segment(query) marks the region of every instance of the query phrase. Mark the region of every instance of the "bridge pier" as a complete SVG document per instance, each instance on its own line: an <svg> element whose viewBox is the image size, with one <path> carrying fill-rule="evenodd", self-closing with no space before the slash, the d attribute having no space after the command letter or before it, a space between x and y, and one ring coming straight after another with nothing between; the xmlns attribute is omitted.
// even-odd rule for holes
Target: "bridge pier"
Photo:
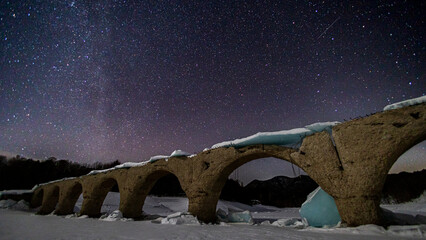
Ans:
<svg viewBox="0 0 426 240"><path fill-rule="evenodd" d="M43 197L44 193L43 188L39 188L34 191L31 199L30 206L32 208L36 208L41 206L42 205Z"/></svg>
<svg viewBox="0 0 426 240"><path fill-rule="evenodd" d="M220 193L215 193L210 191L198 190L194 195L188 196L189 203L188 208L188 212L197 217L201 221L208 223L215 223L217 219L216 214L216 208L218 201Z"/></svg>
<svg viewBox="0 0 426 240"><path fill-rule="evenodd" d="M348 198L334 198L336 205L342 220L342 222L346 223L350 226L357 226L365 224L373 224L380 225L382 224L380 202L380 195L378 196L360 196Z"/></svg>
<svg viewBox="0 0 426 240"><path fill-rule="evenodd" d="M63 184L61 187L60 195L59 196L59 200L54 214L61 215L74 214L74 207L79 197L82 192L82 187L80 183L76 182L72 183L72 185L68 184ZM70 186L65 186L68 185Z"/></svg>
<svg viewBox="0 0 426 240"><path fill-rule="evenodd" d="M349 226L356 226L366 224L381 224L381 211L380 206L381 192L388 172L379 169L381 168L377 165L378 161L371 161L359 165L360 169L355 166L360 156L350 160L350 164L341 161L341 157L334 146L329 133L321 132L305 138L299 152L291 154L291 158L300 165L300 166L312 179L318 183L320 187L334 198L335 202L343 223L345 223ZM363 154L368 155L368 153Z"/></svg>
<svg viewBox="0 0 426 240"><path fill-rule="evenodd" d="M43 198L42 202L41 207L37 214L46 215L52 213L55 209L58 202L59 196L59 187L57 186L50 186L52 187L48 187L44 188L43 192Z"/></svg>
<svg viewBox="0 0 426 240"><path fill-rule="evenodd" d="M130 218L138 218L142 216L142 210L144 203L145 200L148 194L143 193L139 192L133 192L127 191L127 193L123 191L120 195L120 203L119 210L123 213L123 217Z"/></svg>
<svg viewBox="0 0 426 240"><path fill-rule="evenodd" d="M105 197L97 196L92 196L83 194L83 200L82 207L80 211L79 215L86 215L90 217L99 217L101 213L100 212L102 205L103 202Z"/></svg>
<svg viewBox="0 0 426 240"><path fill-rule="evenodd" d="M82 182L83 190L83 202L82 207L80 211L80 215L87 215L90 217L99 217L101 213L101 208L106 197L108 193L114 185L119 184L114 178L103 176L99 177L95 175L96 176L90 176ZM120 200L121 202L121 195Z"/></svg>

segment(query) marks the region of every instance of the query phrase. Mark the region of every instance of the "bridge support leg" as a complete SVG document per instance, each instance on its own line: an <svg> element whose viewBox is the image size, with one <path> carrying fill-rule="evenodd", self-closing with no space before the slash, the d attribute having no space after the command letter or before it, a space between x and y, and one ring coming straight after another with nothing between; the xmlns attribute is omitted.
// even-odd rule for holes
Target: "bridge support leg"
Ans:
<svg viewBox="0 0 426 240"><path fill-rule="evenodd" d="M70 200L72 199L60 199L56 210L55 209L55 214L59 215L63 215L72 214L74 209L74 207L75 201L73 204Z"/></svg>
<svg viewBox="0 0 426 240"><path fill-rule="evenodd" d="M361 162L354 157L342 162L341 153L339 158L338 154L329 135L325 132L321 132L305 138L299 152L291 155L292 159L307 172L309 176L317 182L321 187L325 191L333 197L335 201L343 223L345 223L349 226L356 226L366 224L381 224L381 211L379 206L381 193L387 172L386 170L380 170L380 161Z"/></svg>
<svg viewBox="0 0 426 240"><path fill-rule="evenodd" d="M367 223L380 225L382 224L381 217L380 201L380 197L374 197L356 196L358 197L346 198L335 198L335 200L338 210L343 222L350 226L355 226L362 225Z"/></svg>
<svg viewBox="0 0 426 240"><path fill-rule="evenodd" d="M142 195L144 194L128 193L130 194L123 194L123 197L120 196L120 211L122 212L123 216L123 217L130 218L138 218L142 216L142 208L147 194Z"/></svg>
<svg viewBox="0 0 426 240"><path fill-rule="evenodd" d="M88 196L83 195L83 202L82 207L80 211L80 215L87 215L90 217L99 217L100 215L100 211L105 197L99 196Z"/></svg>
<svg viewBox="0 0 426 240"><path fill-rule="evenodd" d="M39 211L38 210L38 214L45 215L49 214L54 211L58 202L59 196L59 189L58 187L54 187L52 188L48 188L44 189L44 193L41 207Z"/></svg>
<svg viewBox="0 0 426 240"><path fill-rule="evenodd" d="M38 189L34 192L30 203L30 207L33 208L40 207L42 205L43 197L43 190L44 189L40 188Z"/></svg>
<svg viewBox="0 0 426 240"><path fill-rule="evenodd" d="M197 191L197 194L196 194L192 196L188 196L189 202L188 210L191 214L195 216L201 221L208 223L212 222L216 222L216 206L219 198L220 192L218 193L209 192L201 191Z"/></svg>
<svg viewBox="0 0 426 240"><path fill-rule="evenodd" d="M77 201L80 194L77 195L61 194L59 198L59 202L55 211L55 214L60 215L74 214L74 208L75 204Z"/></svg>

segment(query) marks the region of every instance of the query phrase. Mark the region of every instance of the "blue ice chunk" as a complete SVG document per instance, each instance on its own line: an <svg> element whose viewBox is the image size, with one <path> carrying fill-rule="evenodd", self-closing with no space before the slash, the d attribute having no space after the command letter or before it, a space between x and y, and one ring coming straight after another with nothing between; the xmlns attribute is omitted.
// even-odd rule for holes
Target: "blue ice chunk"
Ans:
<svg viewBox="0 0 426 240"><path fill-rule="evenodd" d="M227 212L222 209L218 209L217 214L218 219L222 222L235 223L246 223L253 224L253 218L251 214L248 210L244 211L229 211Z"/></svg>
<svg viewBox="0 0 426 240"><path fill-rule="evenodd" d="M248 211L244 211L242 212L229 212L228 215L227 220L228 218L228 222L233 223L248 223L252 224L253 223L253 219L251 213Z"/></svg>
<svg viewBox="0 0 426 240"><path fill-rule="evenodd" d="M306 221L309 226L318 227L330 226L334 226L338 224L341 220L341 218L334 200L333 198L319 187L307 196L307 200L303 203L299 212L303 220Z"/></svg>

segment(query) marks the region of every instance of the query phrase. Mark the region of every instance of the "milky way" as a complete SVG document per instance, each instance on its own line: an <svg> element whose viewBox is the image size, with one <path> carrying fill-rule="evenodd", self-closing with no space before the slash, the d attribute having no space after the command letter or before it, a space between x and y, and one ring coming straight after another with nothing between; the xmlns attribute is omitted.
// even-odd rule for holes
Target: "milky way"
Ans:
<svg viewBox="0 0 426 240"><path fill-rule="evenodd" d="M285 1L273 4L268 1L220 1L192 3L177 1L17 1L0 2L0 150L35 158L58 157L80 162L109 161L116 159L123 161L143 161L155 154L170 154L175 148L194 153L221 141L248 136L257 132L289 129L320 121L342 121L380 111L386 104L426 95L425 54L425 1L352 1L348 3L333 1Z"/></svg>

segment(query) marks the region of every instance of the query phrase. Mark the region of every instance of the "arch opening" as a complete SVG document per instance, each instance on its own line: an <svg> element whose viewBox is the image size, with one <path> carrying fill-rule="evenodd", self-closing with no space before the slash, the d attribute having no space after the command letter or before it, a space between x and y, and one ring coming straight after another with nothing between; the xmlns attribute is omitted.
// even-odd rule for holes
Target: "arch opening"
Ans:
<svg viewBox="0 0 426 240"><path fill-rule="evenodd" d="M276 158L268 157L270 158L261 158L252 160L236 168L229 176L221 192L220 199L225 200L236 201L250 205L260 204L282 208L295 207L300 207L302 203L306 200L307 195L317 188L318 184L313 180L299 167L285 160Z"/></svg>
<svg viewBox="0 0 426 240"><path fill-rule="evenodd" d="M84 188L83 197L83 201L82 206L80 211L80 215L87 215L90 217L98 217L104 214L108 214L118 209L121 204L121 198L120 194L115 192L111 192L111 190L116 189L121 191L120 186L117 180L111 177L104 177L106 178L97 179L95 184L91 185L85 184L83 183ZM118 187L114 186L118 185Z"/></svg>
<svg viewBox="0 0 426 240"><path fill-rule="evenodd" d="M395 162L390 169L383 187L382 194L382 203L404 203L420 197L426 190L426 141L423 141L413 146L401 155Z"/></svg>
<svg viewBox="0 0 426 240"><path fill-rule="evenodd" d="M79 213L81 208L82 192L82 187L81 183L77 182L68 189L65 193L65 195L60 204L59 209L57 209L56 214L63 215L75 213ZM76 202L80 199L81 199L79 203Z"/></svg>
<svg viewBox="0 0 426 240"><path fill-rule="evenodd" d="M200 220L207 222L213 222L217 220L216 214L220 209L225 207L225 213L229 209L234 209L223 205L222 202L218 204L221 193L229 177L234 170L247 163L256 160L264 158L272 157L277 159L277 161L285 161L292 162L289 154L295 151L292 149L273 146L268 148L261 146L257 146L239 150L240 156L235 159L235 154L226 159L218 160L218 164L210 165L209 172L207 172L209 179L207 182L203 182L203 186L199 188L207 192L190 197L189 211L198 216ZM246 210L256 212L263 211L255 206L245 205ZM298 215L298 210L294 213ZM306 195L311 192L309 190Z"/></svg>
<svg viewBox="0 0 426 240"><path fill-rule="evenodd" d="M382 188L380 207L386 211L382 212L384 216L383 220L385 225L396 224L426 224L426 220L415 216L422 215L426 216L426 211L422 211L426 197L426 141L423 141L413 146L405 152L394 162L387 175ZM404 219L402 223L400 219Z"/></svg>
<svg viewBox="0 0 426 240"><path fill-rule="evenodd" d="M173 173L166 171L157 171L147 176L144 186L145 190L144 193L140 194L140 199L143 199L143 204L142 208L143 214L143 218L146 219L154 218L160 216L166 216L178 212L188 212L188 199L185 192L182 187L180 182L177 176Z"/></svg>
<svg viewBox="0 0 426 240"><path fill-rule="evenodd" d="M101 215L104 215L112 213L114 211L119 209L121 197L120 195L120 191L118 183L114 178L108 178L103 181L99 186L98 192L99 196L102 200L99 212L100 211Z"/></svg>

